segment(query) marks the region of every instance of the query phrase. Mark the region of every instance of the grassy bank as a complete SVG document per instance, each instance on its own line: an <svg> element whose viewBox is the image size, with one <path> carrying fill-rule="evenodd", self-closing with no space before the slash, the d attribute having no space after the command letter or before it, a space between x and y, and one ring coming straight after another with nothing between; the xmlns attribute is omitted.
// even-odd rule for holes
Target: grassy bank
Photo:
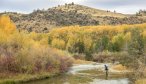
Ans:
<svg viewBox="0 0 146 84"><path fill-rule="evenodd" d="M135 84L145 84L146 83L146 79L140 79L136 81Z"/></svg>
<svg viewBox="0 0 146 84"><path fill-rule="evenodd" d="M0 79L0 84L17 84L29 82L33 81L40 80L44 79L49 78L60 75L61 74L57 72L53 73L49 73L45 72L47 73L33 74L20 74L16 76L10 77L12 78Z"/></svg>

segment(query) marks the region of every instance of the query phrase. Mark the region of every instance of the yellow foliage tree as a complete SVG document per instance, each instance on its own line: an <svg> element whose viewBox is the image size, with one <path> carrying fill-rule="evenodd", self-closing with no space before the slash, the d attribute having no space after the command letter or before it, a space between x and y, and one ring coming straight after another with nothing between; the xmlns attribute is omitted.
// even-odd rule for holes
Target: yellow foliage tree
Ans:
<svg viewBox="0 0 146 84"><path fill-rule="evenodd" d="M104 50L115 51L120 51L128 49L128 45L131 39L131 30L134 28L138 28L138 29L143 31L142 35L143 33L144 38L146 38L146 32L145 34L146 28L146 23L142 24L126 25L109 26L111 25L99 26L72 26L60 28L55 28L51 31L49 33L49 41L48 41L50 45L55 44L61 45L63 43L63 47L65 44L65 49L63 50L68 50L69 52L73 52L78 53L78 51L83 51L80 53L84 53L88 52L93 51L94 54L96 52L94 51L100 52ZM56 39L58 39L64 41L64 42L57 42ZM56 48L58 47L52 46ZM54 42L56 43L53 43Z"/></svg>
<svg viewBox="0 0 146 84"><path fill-rule="evenodd" d="M0 16L0 27L1 31L3 31L8 34L9 34L15 31L16 29L16 28L15 24L11 21L9 16L5 15L1 15L3 16Z"/></svg>
<svg viewBox="0 0 146 84"><path fill-rule="evenodd" d="M52 42L52 46L57 48L60 49L65 49L65 42L62 40L58 39L54 39Z"/></svg>

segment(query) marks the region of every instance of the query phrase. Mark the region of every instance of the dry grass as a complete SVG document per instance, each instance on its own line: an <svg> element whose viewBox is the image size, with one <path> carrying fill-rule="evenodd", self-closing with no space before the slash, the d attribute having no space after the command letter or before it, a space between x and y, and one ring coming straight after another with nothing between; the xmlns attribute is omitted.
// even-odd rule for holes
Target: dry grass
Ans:
<svg viewBox="0 0 146 84"><path fill-rule="evenodd" d="M74 64L90 64L94 62L90 61L80 60L78 58L78 60L74 60Z"/></svg>
<svg viewBox="0 0 146 84"><path fill-rule="evenodd" d="M120 64L118 65L116 65L112 67L112 69L121 71L126 70L128 69L124 66Z"/></svg>
<svg viewBox="0 0 146 84"><path fill-rule="evenodd" d="M135 84L146 84L146 79L140 79L136 81Z"/></svg>
<svg viewBox="0 0 146 84"><path fill-rule="evenodd" d="M114 13L114 11L111 11L107 12L107 10L102 10L93 8L86 6L76 4L74 5L69 5L67 6L63 5L56 8L64 11L67 11L78 10L78 13L87 14L89 14L93 16L106 16L117 17L124 18L122 17L126 17L129 15L125 15L120 13Z"/></svg>

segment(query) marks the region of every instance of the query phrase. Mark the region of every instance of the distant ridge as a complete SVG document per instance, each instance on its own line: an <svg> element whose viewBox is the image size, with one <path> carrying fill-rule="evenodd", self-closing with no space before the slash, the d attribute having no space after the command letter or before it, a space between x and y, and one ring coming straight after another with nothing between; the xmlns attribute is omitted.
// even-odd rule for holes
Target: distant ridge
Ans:
<svg viewBox="0 0 146 84"><path fill-rule="evenodd" d="M119 13L115 12L117 11L112 12L107 10L103 10L92 8L85 6L77 4L71 3L72 4L59 5L56 7L49 8L48 10L36 10L29 14L23 14L11 12L0 13L2 14L6 14L10 16L13 21L14 21L16 25L19 30L28 30L29 32L33 31L38 32L49 32L50 29L57 27L68 26L77 25L84 26L101 25L113 25L130 24L139 24L144 23L146 22L146 18L142 16L131 15L127 15Z"/></svg>

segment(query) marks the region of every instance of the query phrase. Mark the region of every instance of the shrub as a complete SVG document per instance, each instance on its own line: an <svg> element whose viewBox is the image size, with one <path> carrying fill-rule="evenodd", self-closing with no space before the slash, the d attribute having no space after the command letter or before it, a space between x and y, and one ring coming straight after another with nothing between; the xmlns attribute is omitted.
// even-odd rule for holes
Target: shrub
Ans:
<svg viewBox="0 0 146 84"><path fill-rule="evenodd" d="M87 57L83 54L76 54L72 56L76 59L85 60L85 57Z"/></svg>
<svg viewBox="0 0 146 84"><path fill-rule="evenodd" d="M95 54L97 53L93 54L93 60L97 62L113 62L111 63L115 62L119 62L123 63L125 61L121 61L125 59L122 59L126 56L128 56L128 53L126 52L113 52L103 51L105 52L101 52L97 54Z"/></svg>

